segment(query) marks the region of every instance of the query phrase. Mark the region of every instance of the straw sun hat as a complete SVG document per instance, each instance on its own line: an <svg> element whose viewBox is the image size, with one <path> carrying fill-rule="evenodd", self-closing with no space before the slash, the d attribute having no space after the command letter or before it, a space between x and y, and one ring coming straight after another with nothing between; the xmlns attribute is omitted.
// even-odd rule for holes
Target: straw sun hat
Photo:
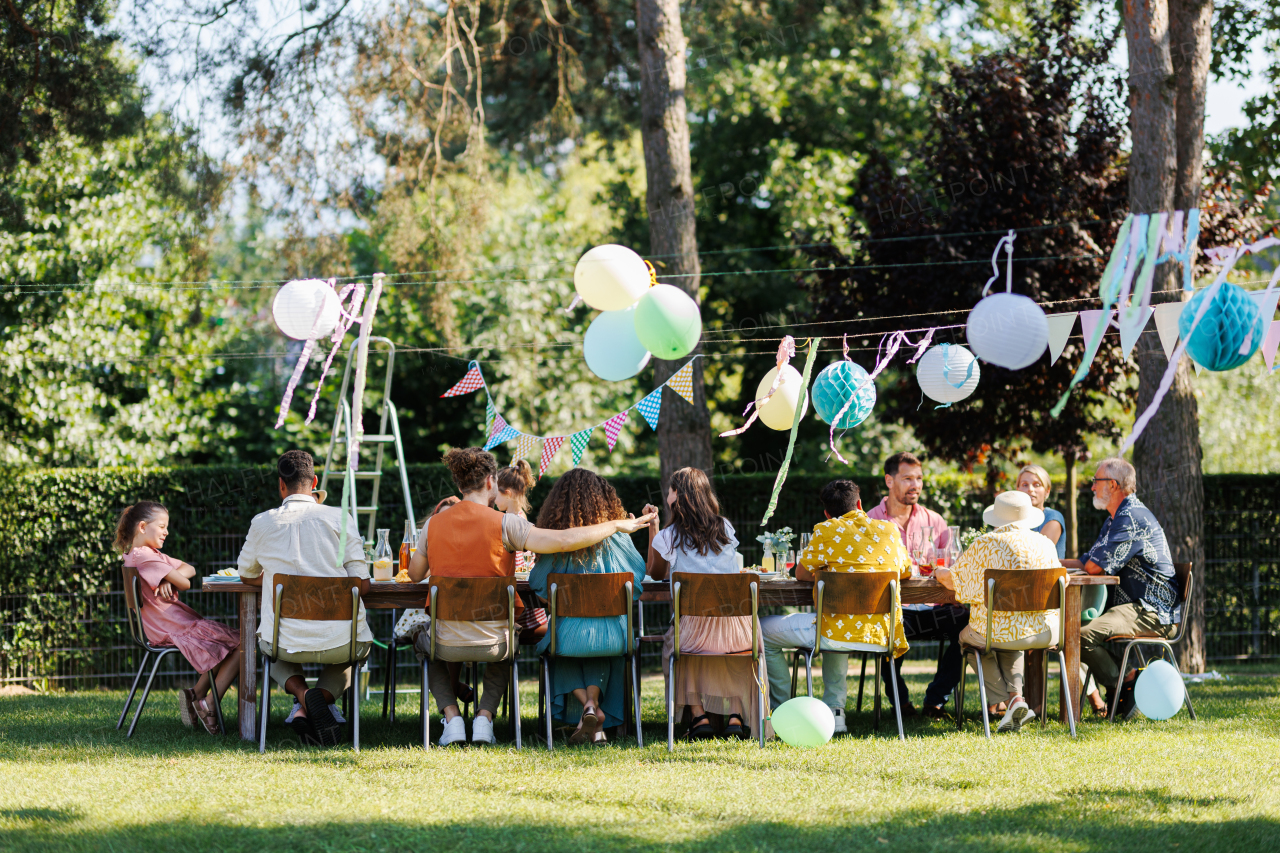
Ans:
<svg viewBox="0 0 1280 853"><path fill-rule="evenodd" d="M1037 527L1044 522L1044 512L1033 506L1028 495L1019 491L1009 491L997 495L994 504L985 510L983 516L984 523L995 528L1010 524L1029 529Z"/></svg>

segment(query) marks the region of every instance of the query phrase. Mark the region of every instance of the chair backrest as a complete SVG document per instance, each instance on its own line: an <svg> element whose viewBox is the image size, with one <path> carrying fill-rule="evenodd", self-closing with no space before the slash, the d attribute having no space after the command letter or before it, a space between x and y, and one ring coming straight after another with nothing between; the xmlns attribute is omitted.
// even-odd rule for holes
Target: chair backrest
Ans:
<svg viewBox="0 0 1280 853"><path fill-rule="evenodd" d="M894 572L844 572L824 571L817 574L817 580L822 586L820 607L822 613L835 615L856 614L878 615L892 613L892 585L900 576ZM815 596L815 606L819 603Z"/></svg>
<svg viewBox="0 0 1280 853"><path fill-rule="evenodd" d="M141 621L140 608L140 580L136 568L128 566L123 566L123 575L124 596L126 605L126 614L131 636L136 644L147 647L145 631Z"/></svg>
<svg viewBox="0 0 1280 853"><path fill-rule="evenodd" d="M516 607L519 599L516 593L516 581L514 577L430 577L426 607L431 617L430 635L431 639L430 658L435 659L436 624L440 621L474 622L506 620L508 624L509 645L508 654L514 656L516 649Z"/></svg>
<svg viewBox="0 0 1280 853"><path fill-rule="evenodd" d="M275 573L272 577L272 593L274 605L274 625L272 631L272 651L278 654L280 621L285 618L309 621L351 621L351 651L354 656L358 626L360 579L345 577L317 577Z"/></svg>
<svg viewBox="0 0 1280 853"><path fill-rule="evenodd" d="M556 655L556 623L559 618L593 618L626 616L628 649L634 644L634 633L632 629L632 605L634 594L634 575L630 571L615 573L594 573L584 574L550 573L547 578L549 610L550 654Z"/></svg>
<svg viewBox="0 0 1280 853"><path fill-rule="evenodd" d="M678 605L679 616L726 617L756 616L757 610L759 576L753 573L714 574L674 572L671 577L673 608Z"/></svg>
<svg viewBox="0 0 1280 853"><path fill-rule="evenodd" d="M987 605L990 610L1004 612L1059 610L1063 605L1061 594L1062 586L1060 582L1067 578L1067 569L1059 568L1016 570L1006 570L988 569L984 571L984 585L987 590Z"/></svg>
<svg viewBox="0 0 1280 853"><path fill-rule="evenodd" d="M1181 641L1185 633L1188 622L1187 606L1193 597L1194 581L1193 563L1175 563L1174 567L1179 589L1179 602L1182 606L1182 616L1179 623L1177 633L1170 641L1175 644Z"/></svg>

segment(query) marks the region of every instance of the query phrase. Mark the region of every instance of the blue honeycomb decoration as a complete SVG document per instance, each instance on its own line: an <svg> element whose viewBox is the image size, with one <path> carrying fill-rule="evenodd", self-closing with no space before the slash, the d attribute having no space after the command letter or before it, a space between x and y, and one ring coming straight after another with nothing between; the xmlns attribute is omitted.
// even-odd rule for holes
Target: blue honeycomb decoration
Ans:
<svg viewBox="0 0 1280 853"><path fill-rule="evenodd" d="M812 386L811 397L818 415L824 422L831 424L868 374L861 366L850 361L839 361L829 365L820 372ZM834 424L837 429L847 429L858 425L868 417L877 401L875 384L869 381L861 390L838 424Z"/></svg>
<svg viewBox="0 0 1280 853"><path fill-rule="evenodd" d="M1186 304L1179 318L1179 332L1186 344L1186 352L1203 368L1212 371L1223 371L1233 369L1248 361L1259 348L1265 334L1264 321L1255 301L1241 286L1224 283L1191 336L1187 336L1194 318L1210 288L1200 289ZM1247 338L1249 342L1246 354L1241 354L1240 350Z"/></svg>

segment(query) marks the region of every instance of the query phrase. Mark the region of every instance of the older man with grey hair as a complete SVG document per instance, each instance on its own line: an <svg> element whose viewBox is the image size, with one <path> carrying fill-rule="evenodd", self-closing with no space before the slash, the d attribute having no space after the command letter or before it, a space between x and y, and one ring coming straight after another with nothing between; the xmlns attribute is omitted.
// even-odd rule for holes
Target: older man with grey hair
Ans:
<svg viewBox="0 0 1280 853"><path fill-rule="evenodd" d="M1102 460L1092 481L1093 505L1110 513L1094 545L1077 561L1063 560L1065 566L1082 568L1090 574L1117 575L1120 583L1111 589L1107 610L1081 629L1081 661L1100 685L1115 685L1119 677L1119 656L1107 639L1115 635L1148 633L1168 637L1182 617L1173 563L1163 530L1152 513L1136 498L1136 471L1128 461L1115 457ZM1118 713L1124 718L1132 717L1135 670L1126 674ZM1097 709L1100 697L1091 696Z"/></svg>

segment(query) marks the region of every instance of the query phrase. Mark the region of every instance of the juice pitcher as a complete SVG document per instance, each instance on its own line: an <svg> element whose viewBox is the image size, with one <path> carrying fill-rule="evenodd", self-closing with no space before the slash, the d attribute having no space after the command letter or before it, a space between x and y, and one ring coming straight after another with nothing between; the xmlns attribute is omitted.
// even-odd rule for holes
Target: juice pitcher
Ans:
<svg viewBox="0 0 1280 853"><path fill-rule="evenodd" d="M394 557L389 541L390 529L377 529L378 540L374 549L373 572L373 580L378 581L390 581L393 577L393 569Z"/></svg>

